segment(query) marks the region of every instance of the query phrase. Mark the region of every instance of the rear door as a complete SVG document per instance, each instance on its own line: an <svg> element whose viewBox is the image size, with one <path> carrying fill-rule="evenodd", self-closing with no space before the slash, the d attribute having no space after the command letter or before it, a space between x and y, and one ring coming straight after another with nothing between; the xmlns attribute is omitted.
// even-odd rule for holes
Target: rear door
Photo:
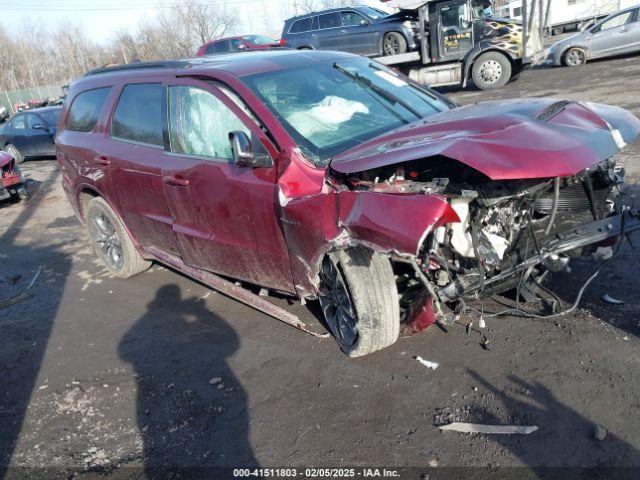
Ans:
<svg viewBox="0 0 640 480"><path fill-rule="evenodd" d="M589 41L589 57L594 58L619 54L633 51L634 39L634 34L633 21L635 18L635 11L631 10L617 14L602 23L593 33Z"/></svg>
<svg viewBox="0 0 640 480"><path fill-rule="evenodd" d="M101 136L95 147L97 153L96 162L103 165L111 187L116 196L118 211L137 243L144 247L154 247L172 254L178 253L171 217L164 195L162 169L165 158L164 151L163 121L165 96L163 84L159 81L154 83L134 83L123 85L111 114L110 126L106 134Z"/></svg>
<svg viewBox="0 0 640 480"><path fill-rule="evenodd" d="M254 168L233 164L229 132L241 130L251 137L254 151L263 150L273 158L278 153L245 110L212 84L192 79L179 79L168 84L169 153L163 167L165 193L183 261L189 265L290 293L294 291L287 250L279 221L280 206L277 202L276 165Z"/></svg>
<svg viewBox="0 0 640 480"><path fill-rule="evenodd" d="M318 31L316 32L319 48L325 50L352 51L354 50L353 39L348 35L342 35L340 24L340 16L338 12L329 13L318 15Z"/></svg>

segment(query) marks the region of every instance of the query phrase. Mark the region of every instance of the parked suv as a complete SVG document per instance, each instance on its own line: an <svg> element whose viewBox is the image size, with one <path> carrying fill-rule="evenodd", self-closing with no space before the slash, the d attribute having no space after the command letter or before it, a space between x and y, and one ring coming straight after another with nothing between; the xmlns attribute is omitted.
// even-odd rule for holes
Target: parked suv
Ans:
<svg viewBox="0 0 640 480"><path fill-rule="evenodd" d="M639 214L624 204L629 197L621 194L623 171L615 162L616 153L640 134L640 120L618 107L545 99L498 101L458 107L449 100L370 60L346 53L277 50L163 64L141 64L97 70L71 84L56 142L64 189L79 218L86 224L96 253L115 276L128 277L145 270L154 259L303 330L313 331L296 317L254 293L259 288L304 300L318 299L326 324L344 352L352 356L364 355L393 344L400 334L418 333L436 321L450 325L460 313L473 308L466 302L517 287L519 292L533 292L548 272L565 268L568 254L640 228Z"/></svg>
<svg viewBox="0 0 640 480"><path fill-rule="evenodd" d="M281 45L297 49L338 50L370 56L399 54L416 49L419 44L419 23L405 11L390 15L382 11L365 6L334 8L286 19L281 38Z"/></svg>

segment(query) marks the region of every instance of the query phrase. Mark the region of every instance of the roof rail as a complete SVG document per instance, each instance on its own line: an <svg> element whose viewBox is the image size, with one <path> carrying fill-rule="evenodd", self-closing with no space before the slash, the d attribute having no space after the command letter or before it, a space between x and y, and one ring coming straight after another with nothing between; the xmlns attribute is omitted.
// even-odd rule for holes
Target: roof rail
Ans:
<svg viewBox="0 0 640 480"><path fill-rule="evenodd" d="M189 61L183 60L170 60L172 61L150 62L139 62L122 65L119 65L107 67L101 67L89 71L83 76L90 76L107 73L141 69L164 68L170 69L171 68L176 69L188 67L190 65Z"/></svg>

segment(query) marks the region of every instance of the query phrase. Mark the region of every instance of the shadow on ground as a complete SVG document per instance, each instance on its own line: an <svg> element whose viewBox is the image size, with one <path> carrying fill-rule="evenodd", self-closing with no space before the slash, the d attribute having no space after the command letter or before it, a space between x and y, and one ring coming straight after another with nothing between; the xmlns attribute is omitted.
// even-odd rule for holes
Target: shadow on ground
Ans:
<svg viewBox="0 0 640 480"><path fill-rule="evenodd" d="M119 345L119 355L134 367L137 384L137 422L142 435L145 472L152 476L166 474L170 471L187 467L228 466L257 466L249 439L249 422L247 396L228 364L228 359L239 348L239 340L235 332L223 318L205 307L204 301L195 297L183 298L179 285L167 284L158 289L154 299L147 306L147 311L124 336Z"/></svg>
<svg viewBox="0 0 640 480"><path fill-rule="evenodd" d="M0 236L0 248L2 267L0 274L0 302L24 292L36 272L33 267L38 265L54 272L57 280L54 284L44 282L45 273L41 273L29 293L29 297L12 305L0 309L0 337L2 341L0 352L0 383L2 387L0 395L0 478L4 478L17 442L35 386L67 278L71 268L71 259L56 246L38 247L16 241L26 224L34 215L58 178L58 171L53 171L29 201L19 204L4 205L4 209L17 208L23 209ZM30 182L30 190L39 185L35 182Z"/></svg>

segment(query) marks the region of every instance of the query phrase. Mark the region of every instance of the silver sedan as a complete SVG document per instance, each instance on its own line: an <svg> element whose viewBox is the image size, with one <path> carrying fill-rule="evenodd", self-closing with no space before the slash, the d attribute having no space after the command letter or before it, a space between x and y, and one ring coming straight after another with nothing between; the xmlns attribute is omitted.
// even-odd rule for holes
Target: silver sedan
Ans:
<svg viewBox="0 0 640 480"><path fill-rule="evenodd" d="M587 60L640 51L640 7L636 6L614 13L587 29L577 34L561 40L551 46L549 55L554 65L578 66L584 64Z"/></svg>

